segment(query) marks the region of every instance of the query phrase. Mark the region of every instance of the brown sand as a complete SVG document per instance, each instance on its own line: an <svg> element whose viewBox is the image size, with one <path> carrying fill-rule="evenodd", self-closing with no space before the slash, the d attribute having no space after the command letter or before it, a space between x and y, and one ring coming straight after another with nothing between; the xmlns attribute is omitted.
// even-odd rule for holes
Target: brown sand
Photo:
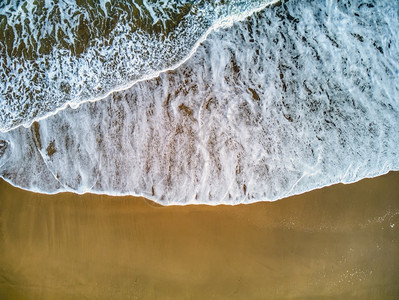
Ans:
<svg viewBox="0 0 399 300"><path fill-rule="evenodd" d="M378 178L368 179L349 185L338 185L271 203L264 202L248 205L211 207L207 206L162 207L142 198L89 195L80 196L67 193L51 196L36 194L17 189L0 181L0 299L152 299L156 298L185 299L309 298L313 297L387 299L399 297L399 171Z"/></svg>

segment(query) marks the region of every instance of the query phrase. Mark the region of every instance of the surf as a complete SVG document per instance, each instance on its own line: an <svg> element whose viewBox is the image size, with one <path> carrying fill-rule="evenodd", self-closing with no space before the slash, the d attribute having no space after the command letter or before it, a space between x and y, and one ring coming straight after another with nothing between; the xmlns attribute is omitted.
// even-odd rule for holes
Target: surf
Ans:
<svg viewBox="0 0 399 300"><path fill-rule="evenodd" d="M399 86L398 80L399 60L397 3L383 1L373 4L359 1L335 2L289 1L283 5L260 11L244 20L211 32L191 57L176 69L160 73L158 77L138 82L128 89L110 94L103 101L87 102L75 109L69 108L33 124L30 128L20 127L0 135L5 148L0 159L0 176L14 185L36 192L47 193L69 192L143 196L164 205L209 204L233 204L275 200L337 183L348 183L398 170Z"/></svg>
<svg viewBox="0 0 399 300"><path fill-rule="evenodd" d="M55 114L67 107L77 108L81 103L103 99L113 92L127 89L139 81L156 77L162 72L176 68L187 60L212 31L221 27L229 26L255 12L280 1L136 1L122 1L115 3L109 1L79 2L63 0L56 3L52 1L36 2L7 2L0 8L1 28L3 33L0 37L2 60L0 65L1 91L0 130L4 132L22 125L28 127L34 122Z"/></svg>

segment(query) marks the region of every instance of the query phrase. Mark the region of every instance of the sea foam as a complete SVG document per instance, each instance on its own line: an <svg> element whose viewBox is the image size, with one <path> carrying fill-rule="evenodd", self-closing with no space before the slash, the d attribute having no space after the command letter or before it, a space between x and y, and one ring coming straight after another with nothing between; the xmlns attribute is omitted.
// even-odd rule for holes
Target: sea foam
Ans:
<svg viewBox="0 0 399 300"><path fill-rule="evenodd" d="M165 205L197 203L218 204L233 204L278 199L339 182L347 183L399 169L399 37L398 3L394 1L367 2L363 1L289 1L283 5L264 10L229 28L222 28L210 34L192 57L177 69L162 73L159 77L137 83L128 90L114 93L101 101L84 103L76 109L69 108L26 128L20 127L0 135L1 143L0 173L3 178L17 186L34 191L52 193L64 191L102 193L114 195L141 195Z"/></svg>
<svg viewBox="0 0 399 300"><path fill-rule="evenodd" d="M76 107L81 103L102 98L114 90L125 89L138 80L155 77L163 70L174 68L190 56L202 40L215 28L230 24L235 20L243 19L254 11L278 1L263 0L249 1L237 0L221 1L136 1L132 0L116 1L103 0L93 1L55 0L37 1L9 1L0 3L0 90L0 131L7 131L20 125L29 126L33 123L69 106Z"/></svg>

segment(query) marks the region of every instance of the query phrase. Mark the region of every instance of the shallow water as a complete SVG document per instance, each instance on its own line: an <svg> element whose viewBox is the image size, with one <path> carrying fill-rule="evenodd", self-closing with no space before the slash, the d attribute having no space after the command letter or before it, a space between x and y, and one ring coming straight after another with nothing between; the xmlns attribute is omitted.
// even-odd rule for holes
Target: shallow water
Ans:
<svg viewBox="0 0 399 300"><path fill-rule="evenodd" d="M52 193L64 191L102 193L113 195L129 194L145 196L163 204L224 203L234 204L278 199L339 182L351 182L399 169L398 143L399 139L399 90L398 3L394 1L369 2L365 1L289 1L277 6L268 7L229 27L220 28L212 32L189 59L176 69L164 72L155 78L139 82L127 90L113 93L103 100L85 103L74 109L68 108L34 124L29 128L20 127L0 135L3 141L0 171L2 177L13 184L33 191ZM103 67L96 67L101 74Z"/></svg>
<svg viewBox="0 0 399 300"><path fill-rule="evenodd" d="M255 10L266 6L270 1L265 0L249 1L156 1L152 0L136 1L129 0L121 1L102 0L86 1L65 0L17 1L9 0L0 6L0 43L1 59L0 64L1 92L0 130L6 131L21 125L29 125L34 121L49 115L58 109L65 108L67 104L74 105L103 96L112 90L125 87L142 78L158 76L159 71L175 66L188 56L213 27L219 27L246 16Z"/></svg>

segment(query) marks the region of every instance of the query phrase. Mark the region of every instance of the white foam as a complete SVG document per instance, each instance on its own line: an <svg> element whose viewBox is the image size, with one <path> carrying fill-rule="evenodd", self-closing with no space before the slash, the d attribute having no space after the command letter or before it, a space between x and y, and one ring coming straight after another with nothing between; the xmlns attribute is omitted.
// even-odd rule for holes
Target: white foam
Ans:
<svg viewBox="0 0 399 300"><path fill-rule="evenodd" d="M139 29L132 33L128 22L124 22L122 17L108 38L113 41L109 44L101 39L92 41L93 45L78 57L62 47L54 48L50 54L40 56L34 60L26 60L15 57L7 57L7 66L0 68L0 75L8 79L0 86L3 91L0 99L3 109L0 113L0 131L4 132L22 125L29 128L32 123L53 115L71 105L75 107L81 103L103 99L113 92L127 89L139 81L157 77L162 72L176 68L187 60L214 29L231 25L235 21L242 20L254 12L280 1L242 1L236 0L227 2L203 3L194 7L168 36L147 33ZM38 42L37 51L40 47L40 41L48 35L53 36L52 30L62 24L68 24L61 28L69 38L67 44L74 45L80 17L91 20L89 12L80 8L75 2L63 0L58 5L62 20L54 26L44 19L43 24L39 25L38 15L33 5L26 5L27 14L20 6L18 15L4 8L2 14L6 16L10 26L29 20L29 29L33 34L29 36L24 35L16 40L15 50L22 42L28 45L34 40ZM151 19L170 18L170 14L165 13L166 9L179 11L186 4L170 1L151 5L146 1L141 8L137 3L141 15L146 7ZM57 7L53 2L48 9L48 15ZM158 17L154 14L155 9L160 12ZM104 11L104 6L107 1L103 1L101 6ZM164 25L166 20L162 19Z"/></svg>
<svg viewBox="0 0 399 300"><path fill-rule="evenodd" d="M397 77L399 66L398 18L392 21L392 11L397 11L398 4L381 0L374 8L364 7L353 1L349 9L342 4L290 1L286 6L263 11L242 22L212 33L191 58L177 69L162 73L156 78L139 82L127 90L114 93L103 101L82 104L76 109L66 109L30 128L21 127L0 135L0 139L8 141L7 156L0 157L0 175L14 185L37 192L54 193L64 191L144 196L162 204L233 204L278 199L340 182L348 183L399 169L399 83Z"/></svg>

